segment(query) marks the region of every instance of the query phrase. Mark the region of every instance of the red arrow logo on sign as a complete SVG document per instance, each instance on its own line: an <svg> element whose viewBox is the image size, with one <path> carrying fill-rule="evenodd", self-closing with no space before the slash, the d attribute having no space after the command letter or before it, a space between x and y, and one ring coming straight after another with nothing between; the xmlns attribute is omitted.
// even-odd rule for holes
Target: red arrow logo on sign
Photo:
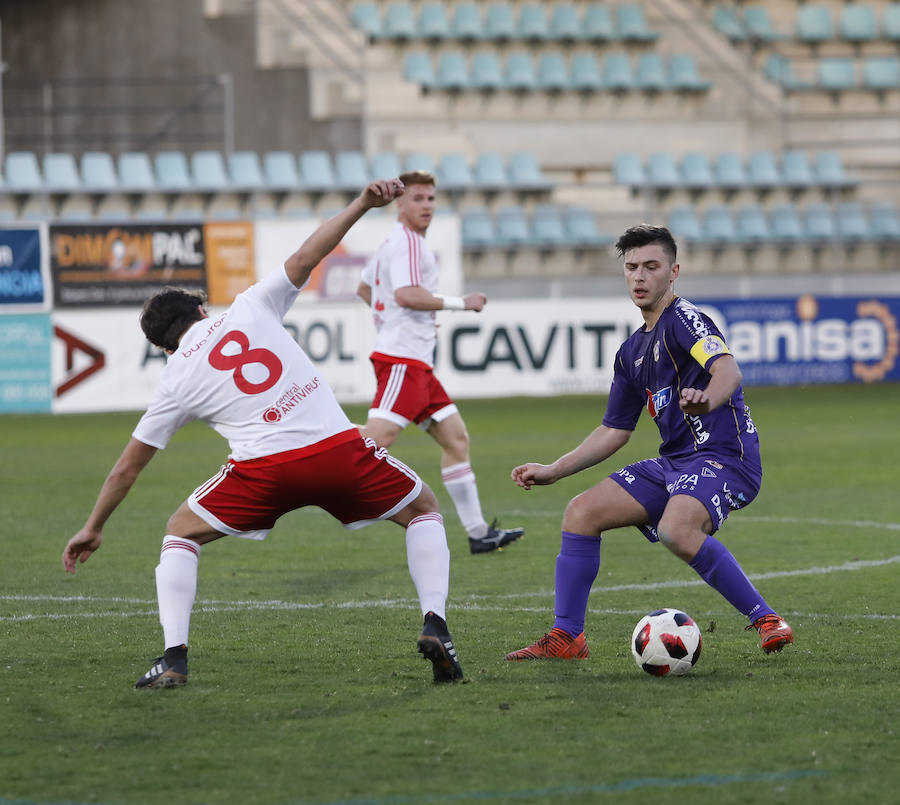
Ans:
<svg viewBox="0 0 900 805"><path fill-rule="evenodd" d="M65 368L67 374L71 373L75 364L74 357L78 352L83 353L90 357L92 362L88 367L69 377L55 389L55 396L60 397L93 374L105 367L105 357L104 353L54 324L54 335L64 342L66 351Z"/></svg>

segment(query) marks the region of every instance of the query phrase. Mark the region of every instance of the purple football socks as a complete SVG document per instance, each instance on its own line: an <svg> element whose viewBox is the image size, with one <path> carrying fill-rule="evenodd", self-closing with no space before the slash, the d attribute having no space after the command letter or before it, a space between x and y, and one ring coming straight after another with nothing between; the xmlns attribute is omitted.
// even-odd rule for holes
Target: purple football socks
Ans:
<svg viewBox="0 0 900 805"><path fill-rule="evenodd" d="M743 571L735 558L727 548L712 536L708 536L695 556L689 564L705 581L725 598L739 611L753 620L767 614L774 614L774 610L770 608Z"/></svg>
<svg viewBox="0 0 900 805"><path fill-rule="evenodd" d="M555 618L554 627L564 630L574 638L583 632L588 600L591 588L599 570L601 549L601 538L562 531L562 540L561 549L556 562L555 587Z"/></svg>

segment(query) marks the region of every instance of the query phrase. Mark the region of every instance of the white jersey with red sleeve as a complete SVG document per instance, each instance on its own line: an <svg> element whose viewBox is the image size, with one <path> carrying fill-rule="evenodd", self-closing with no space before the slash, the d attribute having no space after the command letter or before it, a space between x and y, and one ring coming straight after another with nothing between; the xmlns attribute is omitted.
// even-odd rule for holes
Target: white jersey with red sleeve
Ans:
<svg viewBox="0 0 900 805"><path fill-rule="evenodd" d="M434 311L422 311L400 306L394 297L399 287L420 286L435 294L439 283L439 270L435 255L427 246L423 237L397 221L386 240L363 270L362 279L372 288L371 303L377 333L374 352L389 356L415 360L433 367L436 336Z"/></svg>
<svg viewBox="0 0 900 805"><path fill-rule="evenodd" d="M195 323L181 338L177 351L170 356L150 405L133 432L134 438L155 447L164 448L175 431L195 418L207 423L229 442L232 460L241 461L307 447L311 454L343 439L339 434L359 435L337 402L328 383L281 323L299 293L282 268L237 296L227 311Z"/></svg>

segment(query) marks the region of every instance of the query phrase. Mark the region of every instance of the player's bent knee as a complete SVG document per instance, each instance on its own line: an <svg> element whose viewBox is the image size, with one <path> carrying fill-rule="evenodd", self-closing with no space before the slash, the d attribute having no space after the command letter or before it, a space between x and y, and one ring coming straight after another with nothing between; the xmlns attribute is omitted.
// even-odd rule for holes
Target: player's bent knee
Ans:
<svg viewBox="0 0 900 805"><path fill-rule="evenodd" d="M599 528L597 511L583 493L570 500L563 515L563 530L584 535L599 535L603 529Z"/></svg>

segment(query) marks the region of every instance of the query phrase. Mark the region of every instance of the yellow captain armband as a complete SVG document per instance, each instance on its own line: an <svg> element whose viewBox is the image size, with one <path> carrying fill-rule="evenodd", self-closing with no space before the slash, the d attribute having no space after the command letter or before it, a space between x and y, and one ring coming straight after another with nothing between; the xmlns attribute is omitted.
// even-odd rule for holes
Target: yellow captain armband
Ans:
<svg viewBox="0 0 900 805"><path fill-rule="evenodd" d="M732 354L723 339L717 335L709 335L696 342L690 350L690 354L699 364L705 368L709 360L713 357L725 354L728 355Z"/></svg>

